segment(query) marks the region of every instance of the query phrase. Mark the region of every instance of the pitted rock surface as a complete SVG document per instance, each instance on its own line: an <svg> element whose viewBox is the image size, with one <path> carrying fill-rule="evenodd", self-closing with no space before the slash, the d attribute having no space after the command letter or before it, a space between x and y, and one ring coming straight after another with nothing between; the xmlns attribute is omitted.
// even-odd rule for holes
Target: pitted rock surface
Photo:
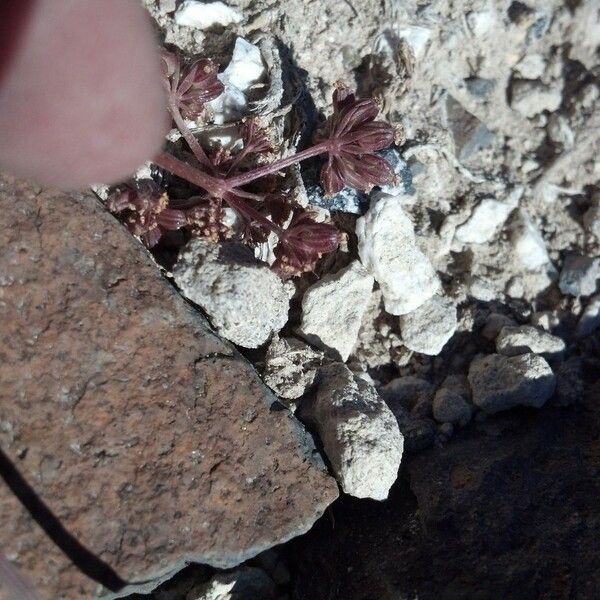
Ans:
<svg viewBox="0 0 600 600"><path fill-rule="evenodd" d="M46 536L4 483L0 484L0 543L7 558L33 583L42 599L76 598L110 594L101 585L157 581L192 561L229 568L269 547L306 531L338 494L334 480L327 475L310 437L289 412L270 410L275 398L262 384L249 364L209 330L204 320L169 286L146 251L91 196L74 197L30 187L5 176L0 177L0 438L2 477L15 487L15 473L58 522L54 535L69 548L79 544L78 563L97 580L88 579Z"/></svg>

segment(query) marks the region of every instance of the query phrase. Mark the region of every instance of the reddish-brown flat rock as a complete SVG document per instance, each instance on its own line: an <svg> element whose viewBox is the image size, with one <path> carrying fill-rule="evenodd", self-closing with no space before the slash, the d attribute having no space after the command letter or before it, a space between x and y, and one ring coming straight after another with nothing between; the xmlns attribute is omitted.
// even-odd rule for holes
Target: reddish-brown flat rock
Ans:
<svg viewBox="0 0 600 600"><path fill-rule="evenodd" d="M289 413L272 409L273 398L244 359L212 333L200 315L181 298L161 274L146 251L90 196L75 198L60 193L39 190L0 176L0 447L4 456L0 465L4 479L26 500L27 510L0 481L0 543L6 556L34 585L43 599L92 597L102 593L100 583L110 586L161 579L192 560L226 568L307 530L337 495L337 486L326 473L309 436ZM69 556L53 543L29 514L31 510ZM96 580L83 576L72 559Z"/></svg>

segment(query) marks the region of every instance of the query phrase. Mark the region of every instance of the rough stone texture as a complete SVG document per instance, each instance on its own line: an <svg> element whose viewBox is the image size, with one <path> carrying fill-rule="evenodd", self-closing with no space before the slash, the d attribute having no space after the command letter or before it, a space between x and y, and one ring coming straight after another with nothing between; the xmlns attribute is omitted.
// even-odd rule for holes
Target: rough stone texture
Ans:
<svg viewBox="0 0 600 600"><path fill-rule="evenodd" d="M298 399L313 382L324 355L300 340L293 338L274 338L270 344L265 357L263 380L279 397L288 400Z"/></svg>
<svg viewBox="0 0 600 600"><path fill-rule="evenodd" d="M396 479L403 451L403 439L393 414L371 385L356 376L343 364L335 363L320 370L318 390L315 395L301 405L299 415L317 431L333 470L344 492L360 498L386 499L390 488Z"/></svg>
<svg viewBox="0 0 600 600"><path fill-rule="evenodd" d="M511 243L520 262L528 271L535 271L544 267L551 268L550 259L548 255L545 243L543 238L539 231L526 213L520 211L518 217L515 221L511 229Z"/></svg>
<svg viewBox="0 0 600 600"><path fill-rule="evenodd" d="M549 408L530 413L506 413L488 418L483 424L473 423L453 437L449 444L404 457L401 476L384 503L366 503L346 496L339 499L308 534L282 547L292 571L293 590L290 595L296 600L331 599L358 600L396 600L413 597L422 600L486 600L500 598L518 598L524 600L592 600L600 587L600 557L598 550L600 479L600 386L587 386L583 407Z"/></svg>
<svg viewBox="0 0 600 600"><path fill-rule="evenodd" d="M499 353L508 356L513 356L530 352L542 355L547 358L559 355L565 351L566 347L565 342L559 337L529 325L523 325L521 326L506 326L502 328L496 340L496 348Z"/></svg>
<svg viewBox="0 0 600 600"><path fill-rule="evenodd" d="M457 227L455 235L457 240L463 243L475 243L480 244L491 240L498 230L506 220L513 209L514 205L491 198L484 198L473 210L467 221Z"/></svg>
<svg viewBox="0 0 600 600"><path fill-rule="evenodd" d="M489 414L508 409L518 405L528 406L539 408L552 396L556 385L556 377L543 357L530 353L511 357L495 354L480 356L473 360L469 368L468 376L472 391L474 404Z"/></svg>
<svg viewBox="0 0 600 600"><path fill-rule="evenodd" d="M302 301L302 322L297 331L312 343L324 349L333 351L335 356L346 361L356 344L363 316L369 303L374 282L372 277L358 261L354 262L335 274L325 276L307 290Z"/></svg>
<svg viewBox="0 0 600 600"><path fill-rule="evenodd" d="M338 493L335 483L325 472L310 437L289 413L268 410L275 399L262 385L250 365L210 331L202 318L166 282L145 250L91 197L76 199L62 194L37 190L4 177L0 179L0 378L2 385L0 416L1 475L16 489L22 487L11 465L60 523L44 516L42 505L33 510L91 576L116 589L123 580L133 583L162 577L192 560L223 567L232 566L270 546L306 531ZM83 576L46 537L4 484L0 484L0 542L4 553L36 587L42 599L91 598L99 585Z"/></svg>
<svg viewBox="0 0 600 600"><path fill-rule="evenodd" d="M516 80L512 83L511 90L512 96L511 107L525 117L532 117L546 110L552 112L558 109L562 100L562 90L560 86L553 87L545 85L538 81L522 80Z"/></svg>
<svg viewBox="0 0 600 600"><path fill-rule="evenodd" d="M434 417L438 422L465 425L471 418L473 410L471 404L467 402L463 396L453 390L445 388L442 388L437 391L433 401L433 405L432 409Z"/></svg>
<svg viewBox="0 0 600 600"><path fill-rule="evenodd" d="M559 286L564 295L565 294L576 296L585 296L593 294L597 291L600 274L600 258L594 258L587 256L580 256L571 254L566 257L560 275Z"/></svg>
<svg viewBox="0 0 600 600"><path fill-rule="evenodd" d="M580 317L577 327L577 335L580 337L584 337L594 332L600 325L600 294L592 297L586 305Z"/></svg>
<svg viewBox="0 0 600 600"><path fill-rule="evenodd" d="M213 325L222 336L244 348L256 348L264 343L284 326L288 319L289 295L287 287L279 277L265 265L254 260L245 247L232 243L217 245L197 238L191 240L180 252L178 260L173 270L174 279L184 296L201 306L209 316Z"/></svg>
<svg viewBox="0 0 600 600"><path fill-rule="evenodd" d="M429 260L418 247L413 225L403 210L399 198L394 196L382 196L369 210L365 216L358 219L356 226L359 256L364 266L371 272L381 288L387 313L395 315L403 315L417 308L434 295L441 285L433 267Z"/></svg>
<svg viewBox="0 0 600 600"><path fill-rule="evenodd" d="M440 353L445 345L455 332L457 327L457 309L452 301L436 294L418 308L399 318L402 341L406 347L413 351L434 356Z"/></svg>

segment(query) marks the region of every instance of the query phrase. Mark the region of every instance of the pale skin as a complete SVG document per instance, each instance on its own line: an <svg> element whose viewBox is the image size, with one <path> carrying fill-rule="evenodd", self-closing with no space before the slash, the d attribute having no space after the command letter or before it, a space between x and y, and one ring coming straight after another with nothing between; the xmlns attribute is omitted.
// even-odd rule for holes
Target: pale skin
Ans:
<svg viewBox="0 0 600 600"><path fill-rule="evenodd" d="M165 94L162 86L158 45L148 16L136 0L0 0L0 37L6 41L0 44L0 167L28 180L65 189L83 188L92 183L110 183L126 178L141 164L159 153L169 123Z"/></svg>

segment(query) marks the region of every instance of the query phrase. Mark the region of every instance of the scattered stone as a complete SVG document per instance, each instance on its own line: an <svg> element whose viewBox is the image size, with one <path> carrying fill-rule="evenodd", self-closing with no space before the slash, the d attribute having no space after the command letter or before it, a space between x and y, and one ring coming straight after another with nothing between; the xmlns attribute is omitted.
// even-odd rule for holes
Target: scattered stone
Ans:
<svg viewBox="0 0 600 600"><path fill-rule="evenodd" d="M453 302L439 295L435 295L415 310L399 318L402 341L405 346L413 351L433 356L438 355L448 341L455 333L457 326L457 309Z"/></svg>
<svg viewBox="0 0 600 600"><path fill-rule="evenodd" d="M337 194L330 198L324 196L324 191L320 185L316 184L307 184L305 187L309 205L316 206L326 209L333 212L341 212L353 214L362 215L367 211L369 204L369 196L363 192L349 187L345 187Z"/></svg>
<svg viewBox="0 0 600 600"><path fill-rule="evenodd" d="M519 326L506 326L502 328L496 340L496 346L497 352L506 356L514 356L531 352L542 355L546 358L553 358L562 354L566 348L565 342L559 337L552 334L529 325L523 325Z"/></svg>
<svg viewBox="0 0 600 600"><path fill-rule="evenodd" d="M598 279L600 278L600 259L582 255L569 254L565 259L560 275L559 286L563 294L575 296L589 296L597 292Z"/></svg>
<svg viewBox="0 0 600 600"><path fill-rule="evenodd" d="M415 453L420 451L433 445L436 435L436 427L433 420L425 418L418 418L405 411L401 406L396 405L392 410L404 439L404 451L408 453Z"/></svg>
<svg viewBox="0 0 600 600"><path fill-rule="evenodd" d="M184 0L175 13L175 21L178 25L196 28L202 30L217 26L225 27L232 24L241 22L243 18L242 14L220 1L208 2L202 2L195 0Z"/></svg>
<svg viewBox="0 0 600 600"><path fill-rule="evenodd" d="M469 77L463 81L467 90L472 95L479 98L485 98L492 93L496 86L496 80L492 79L486 79L478 77Z"/></svg>
<svg viewBox="0 0 600 600"><path fill-rule="evenodd" d="M448 422L444 422L439 425L438 429L440 433L443 437L442 441L446 441L451 437L454 432L454 426L452 423Z"/></svg>
<svg viewBox="0 0 600 600"><path fill-rule="evenodd" d="M541 234L529 217L521 210L511 227L511 239L515 252L521 263L528 271L536 271L546 267L551 267L551 263L549 258L544 240Z"/></svg>
<svg viewBox="0 0 600 600"><path fill-rule="evenodd" d="M600 327L600 295L591 297L580 317L577 327L577 334L580 338L588 336Z"/></svg>
<svg viewBox="0 0 600 600"><path fill-rule="evenodd" d="M253 87L264 79L266 75L266 70L259 47L246 41L242 37L237 37L231 60L227 67L218 77L225 87L223 93L208 104L213 122L219 124L227 123L241 119L248 111L248 96Z"/></svg>
<svg viewBox="0 0 600 600"><path fill-rule="evenodd" d="M380 186L380 189L383 194L395 195L408 194L406 195L414 194L415 190L413 184L413 179L412 170L408 163L403 159L398 151L392 147L378 152L378 155L389 163L393 170L396 177L396 183Z"/></svg>
<svg viewBox="0 0 600 600"><path fill-rule="evenodd" d="M470 403L466 401L463 396L448 388L440 388L436 393L433 402L433 416L439 422L457 424L464 426L469 422L472 416L473 409Z"/></svg>
<svg viewBox="0 0 600 600"><path fill-rule="evenodd" d="M596 194L592 204L583 217L583 222L586 229L589 233L600 239L600 194Z"/></svg>
<svg viewBox="0 0 600 600"><path fill-rule="evenodd" d="M495 236L498 230L504 223L514 208L514 205L499 201L492 198L484 198L473 210L469 218L464 223L457 227L455 234L456 239L462 243L468 243L481 244L489 241Z"/></svg>
<svg viewBox="0 0 600 600"><path fill-rule="evenodd" d="M405 411L410 412L418 404L424 401L431 404L435 390L435 388L429 381L410 375L394 379L378 390L381 396L395 413L395 406L401 406Z"/></svg>
<svg viewBox="0 0 600 600"><path fill-rule="evenodd" d="M196 600L274 600L276 596L276 587L274 582L262 569L244 566L231 572L218 573L205 583L193 588L186 597Z"/></svg>
<svg viewBox="0 0 600 600"><path fill-rule="evenodd" d="M559 325L560 321L558 316L555 311L537 311L532 314L530 321L532 326L543 329L546 331L550 331Z"/></svg>
<svg viewBox="0 0 600 600"><path fill-rule="evenodd" d="M248 363L229 344L217 339L200 313L188 304L161 274L148 252L118 223L91 194L72 196L22 184L7 176L0 176L0 288L2 317L0 325L2 400L0 404L0 444L7 464L12 462L34 494L49 510L55 523L74 538L70 557L55 545L5 484L0 485L0 543L3 553L32 584L41 599L96 598L100 585L80 572L71 559L83 560L77 543L87 551L86 564L117 590L121 576L131 593L152 588L192 561L228 569L270 547L307 531L337 495L337 485L327 474L308 433L289 412L269 410L277 402Z"/></svg>
<svg viewBox="0 0 600 600"><path fill-rule="evenodd" d="M516 79L512 81L511 90L511 107L523 116L527 118L531 118L544 111L553 112L559 108L562 102L562 86L548 86L537 80L530 80Z"/></svg>
<svg viewBox="0 0 600 600"><path fill-rule="evenodd" d="M465 161L473 154L489 146L494 138L494 134L479 119L469 112L464 109L461 104L448 94L446 97L446 101L442 103L442 125L451 132L454 143L456 156L461 161Z"/></svg>
<svg viewBox="0 0 600 600"><path fill-rule="evenodd" d="M390 488L395 481L402 456L403 440L395 417L373 387L360 378L355 377L345 365L337 363L320 370L318 390L314 397L303 403L300 408L301 418L314 427L320 438L333 470L344 492L359 498L386 499Z"/></svg>
<svg viewBox="0 0 600 600"><path fill-rule="evenodd" d="M527 54L515 65L514 70L519 74L521 78L528 80L535 80L540 78L544 73L546 66L546 60L543 55L536 53Z"/></svg>
<svg viewBox="0 0 600 600"><path fill-rule="evenodd" d="M412 223L401 207L399 197L387 196L379 199L369 210L365 216L358 219L356 226L356 231L358 238L358 252L363 265L371 272L381 288L387 313L395 315L404 315L418 308L439 290L440 284L438 277L431 263L418 247Z"/></svg>
<svg viewBox="0 0 600 600"><path fill-rule="evenodd" d="M357 341L362 317L369 303L374 282L372 277L357 260L335 274L325 276L305 292L302 302L302 320L298 332L310 342L325 350L333 350L344 362L348 359Z"/></svg>
<svg viewBox="0 0 600 600"><path fill-rule="evenodd" d="M473 395L473 403L487 413L491 414L520 405L539 408L553 395L556 384L556 379L546 360L540 356L530 353L511 357L498 354L485 355L475 358L470 365L468 376Z"/></svg>
<svg viewBox="0 0 600 600"><path fill-rule="evenodd" d="M503 327L515 325L515 321L509 316L499 313L491 313L487 319L487 320L482 331L482 336L489 340L495 340L499 333Z"/></svg>
<svg viewBox="0 0 600 600"><path fill-rule="evenodd" d="M323 357L322 353L315 350L300 340L293 338L284 338L274 337L270 344L265 357L265 365L263 375L264 382L281 398L288 400L293 400L299 398L313 382Z"/></svg>
<svg viewBox="0 0 600 600"><path fill-rule="evenodd" d="M173 271L174 280L184 296L199 305L209 316L213 325L220 334L229 340L245 348L256 348L268 341L270 337L284 326L288 318L289 296L288 289L279 277L265 265L255 261L253 256L247 252L247 248L234 243L214 244L195 237L182 249Z"/></svg>

